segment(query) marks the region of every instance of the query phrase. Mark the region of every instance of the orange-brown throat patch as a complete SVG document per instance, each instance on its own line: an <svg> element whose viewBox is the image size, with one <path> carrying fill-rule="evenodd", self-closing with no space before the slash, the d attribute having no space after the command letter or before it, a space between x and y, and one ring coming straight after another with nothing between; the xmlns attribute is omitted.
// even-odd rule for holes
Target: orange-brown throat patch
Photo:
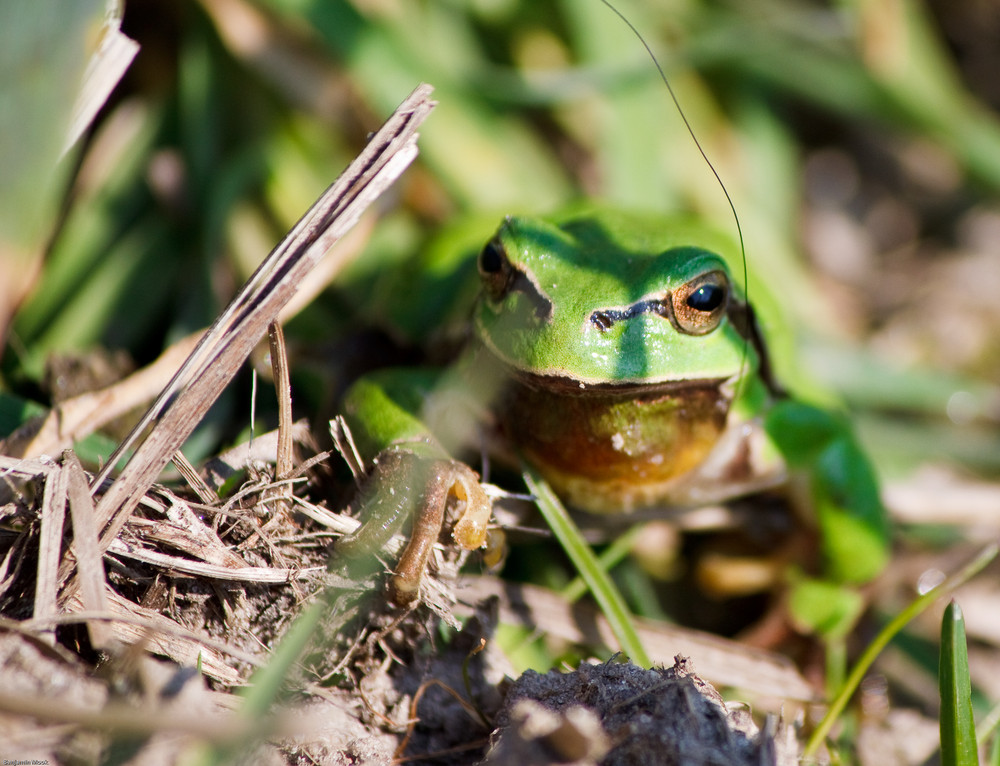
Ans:
<svg viewBox="0 0 1000 766"><path fill-rule="evenodd" d="M569 381L522 375L510 382L502 407L502 426L508 437L541 472L560 495L572 505L589 511L604 512L627 511L669 500L671 486L685 474L702 463L724 429L730 401L720 391L722 381L693 381L677 384L642 386L605 386L582 389Z"/></svg>

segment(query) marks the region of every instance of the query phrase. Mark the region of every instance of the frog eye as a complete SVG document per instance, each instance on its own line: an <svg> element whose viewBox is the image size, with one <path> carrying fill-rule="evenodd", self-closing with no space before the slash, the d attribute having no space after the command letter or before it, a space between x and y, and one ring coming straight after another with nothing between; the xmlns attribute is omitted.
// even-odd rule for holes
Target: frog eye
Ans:
<svg viewBox="0 0 1000 766"><path fill-rule="evenodd" d="M714 330L725 315L729 300L730 288L728 277L721 271L710 271L695 278L673 291L671 298L673 315L677 328L682 332L692 335L704 335Z"/></svg>
<svg viewBox="0 0 1000 766"><path fill-rule="evenodd" d="M511 265L503 245L499 240L495 238L486 244L478 257L478 267L484 289L491 299L498 300L508 291L516 272Z"/></svg>

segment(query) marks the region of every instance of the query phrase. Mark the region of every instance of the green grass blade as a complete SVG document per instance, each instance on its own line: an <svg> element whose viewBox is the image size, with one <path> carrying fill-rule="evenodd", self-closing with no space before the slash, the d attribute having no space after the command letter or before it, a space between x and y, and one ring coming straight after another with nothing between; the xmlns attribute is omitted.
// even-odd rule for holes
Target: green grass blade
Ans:
<svg viewBox="0 0 1000 766"><path fill-rule="evenodd" d="M883 628L859 658L838 695L831 703L828 711L809 739L802 757L807 759L813 756L824 741L876 658L892 639L905 625L925 610L939 598L973 577L996 557L999 547L995 544L989 544L964 567L931 590L914 600Z"/></svg>
<svg viewBox="0 0 1000 766"><path fill-rule="evenodd" d="M269 662L254 673L249 684L242 692L243 702L239 714L253 724L251 730L254 734L239 741L231 741L214 745L207 745L193 756L192 762L200 766L219 766L235 762L243 755L250 752L261 742L265 740L274 723L272 707L289 691L287 683L297 664L312 640L321 619L327 613L328 605L325 599L319 598L310 605L296 618L272 655Z"/></svg>
<svg viewBox="0 0 1000 766"><path fill-rule="evenodd" d="M939 681L941 702L940 723L941 760L942 766L979 766L971 696L971 685L964 618L957 602L952 600L945 609L942 620L939 671Z"/></svg>
<svg viewBox="0 0 1000 766"><path fill-rule="evenodd" d="M603 572L610 571L629 555L643 529L643 525L638 524L620 535L596 558ZM587 584L582 577L577 576L565 587L561 590L561 594L568 602L573 603L586 594L588 589Z"/></svg>
<svg viewBox="0 0 1000 766"><path fill-rule="evenodd" d="M287 689L286 684L292 672L313 639L322 618L328 613L329 605L326 600L321 598L316 600L297 617L281 640L267 664L255 672L243 694L244 703L241 709L241 714L250 718L259 718L265 715Z"/></svg>
<svg viewBox="0 0 1000 766"><path fill-rule="evenodd" d="M622 649L634 663L649 668L651 662L634 629L630 612L619 592L608 576L562 504L544 479L532 467L524 467L524 481L535 499L544 518L597 601Z"/></svg>

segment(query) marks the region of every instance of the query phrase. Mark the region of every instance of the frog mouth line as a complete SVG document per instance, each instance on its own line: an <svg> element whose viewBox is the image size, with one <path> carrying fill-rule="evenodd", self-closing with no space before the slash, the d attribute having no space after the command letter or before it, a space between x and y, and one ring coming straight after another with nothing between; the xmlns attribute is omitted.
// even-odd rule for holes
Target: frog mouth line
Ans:
<svg viewBox="0 0 1000 766"><path fill-rule="evenodd" d="M585 396L589 394L608 396L649 396L678 395L697 390L718 390L727 382L728 378L710 378L667 381L631 382L608 382L590 383L563 376L538 374L508 367L508 373L511 379L520 384L530 388L573 396Z"/></svg>

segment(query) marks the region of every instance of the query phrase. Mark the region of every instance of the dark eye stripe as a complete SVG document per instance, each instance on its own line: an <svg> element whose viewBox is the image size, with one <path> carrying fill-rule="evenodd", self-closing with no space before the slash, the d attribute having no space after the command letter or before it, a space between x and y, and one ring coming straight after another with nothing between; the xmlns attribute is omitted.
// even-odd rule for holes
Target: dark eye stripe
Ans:
<svg viewBox="0 0 1000 766"><path fill-rule="evenodd" d="M594 311L590 316L590 321L601 331L608 331L616 322L623 321L647 313L653 313L659 315L665 315L664 302L660 299L645 299L622 309L604 309Z"/></svg>

